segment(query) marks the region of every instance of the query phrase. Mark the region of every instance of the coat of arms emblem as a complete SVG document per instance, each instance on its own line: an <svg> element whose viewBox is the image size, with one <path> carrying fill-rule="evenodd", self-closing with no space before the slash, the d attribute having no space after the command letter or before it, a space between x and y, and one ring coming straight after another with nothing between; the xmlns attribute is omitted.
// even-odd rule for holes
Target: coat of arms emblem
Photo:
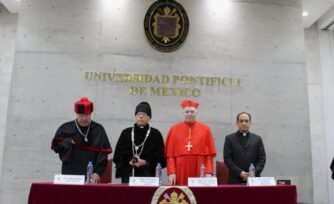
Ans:
<svg viewBox="0 0 334 204"><path fill-rule="evenodd" d="M183 186L177 186L179 187L173 186L160 186L156 191L153 196L152 199L151 204L197 204L196 198L195 197L191 190L187 187Z"/></svg>
<svg viewBox="0 0 334 204"><path fill-rule="evenodd" d="M151 5L147 12L145 16L144 25L145 32L148 39L152 46L156 49L160 51L166 52L170 52L175 50L179 48L184 41L187 35L189 27L189 21L186 13L183 7L178 3L172 0L160 0Z"/></svg>

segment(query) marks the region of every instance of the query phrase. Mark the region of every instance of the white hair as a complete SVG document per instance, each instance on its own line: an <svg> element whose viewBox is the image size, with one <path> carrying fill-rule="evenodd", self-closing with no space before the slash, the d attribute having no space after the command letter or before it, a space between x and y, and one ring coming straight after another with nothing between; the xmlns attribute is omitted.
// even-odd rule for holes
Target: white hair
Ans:
<svg viewBox="0 0 334 204"><path fill-rule="evenodd" d="M183 111L184 109L184 112L188 110L192 110L196 112L197 114L197 109L196 108L191 106L186 106L188 107L184 107Z"/></svg>

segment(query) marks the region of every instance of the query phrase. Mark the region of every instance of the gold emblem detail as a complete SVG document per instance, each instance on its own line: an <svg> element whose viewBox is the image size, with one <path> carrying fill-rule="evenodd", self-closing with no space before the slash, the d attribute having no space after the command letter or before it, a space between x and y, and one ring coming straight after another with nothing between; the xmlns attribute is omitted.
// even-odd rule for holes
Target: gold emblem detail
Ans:
<svg viewBox="0 0 334 204"><path fill-rule="evenodd" d="M154 22L152 26L154 27L154 35L159 38L162 38L162 40L166 45L170 40L170 38L174 39L178 37L181 26L179 23L180 19L179 15L175 12L177 11L174 7L171 11L171 8L167 6L163 9L164 15L160 15L159 13L156 13L154 17Z"/></svg>
<svg viewBox="0 0 334 204"><path fill-rule="evenodd" d="M197 204L196 198L195 197L192 192L188 187L182 186L160 186L156 191L153 196L152 199L151 204Z"/></svg>
<svg viewBox="0 0 334 204"><path fill-rule="evenodd" d="M169 195L167 193L164 195L164 199L163 200L158 203L160 204L190 204L185 200L184 199L185 195L182 193L181 192L179 196L175 191L173 192Z"/></svg>

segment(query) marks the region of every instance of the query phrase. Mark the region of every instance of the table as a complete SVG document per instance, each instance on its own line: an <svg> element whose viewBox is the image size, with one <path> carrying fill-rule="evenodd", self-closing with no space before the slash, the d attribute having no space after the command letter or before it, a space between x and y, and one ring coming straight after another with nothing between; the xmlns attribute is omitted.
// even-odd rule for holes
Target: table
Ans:
<svg viewBox="0 0 334 204"><path fill-rule="evenodd" d="M133 187L121 184L96 184L74 185L70 185L54 184L49 182L47 183L32 183L30 192L28 204L105 204L126 204L130 203L143 204L150 204L157 187ZM297 199L296 186L292 185L252 187L240 185L220 185L217 187L192 187L190 188L195 196L198 204L215 204L219 203L226 204L246 204L297 204Z"/></svg>

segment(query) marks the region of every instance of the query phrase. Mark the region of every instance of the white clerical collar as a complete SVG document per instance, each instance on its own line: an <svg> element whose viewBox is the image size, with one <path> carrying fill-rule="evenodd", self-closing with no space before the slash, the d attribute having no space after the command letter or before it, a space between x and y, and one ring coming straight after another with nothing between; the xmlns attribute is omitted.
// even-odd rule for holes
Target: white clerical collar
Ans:
<svg viewBox="0 0 334 204"><path fill-rule="evenodd" d="M248 132L244 132L238 131L238 134L244 137L245 137L250 133Z"/></svg>

